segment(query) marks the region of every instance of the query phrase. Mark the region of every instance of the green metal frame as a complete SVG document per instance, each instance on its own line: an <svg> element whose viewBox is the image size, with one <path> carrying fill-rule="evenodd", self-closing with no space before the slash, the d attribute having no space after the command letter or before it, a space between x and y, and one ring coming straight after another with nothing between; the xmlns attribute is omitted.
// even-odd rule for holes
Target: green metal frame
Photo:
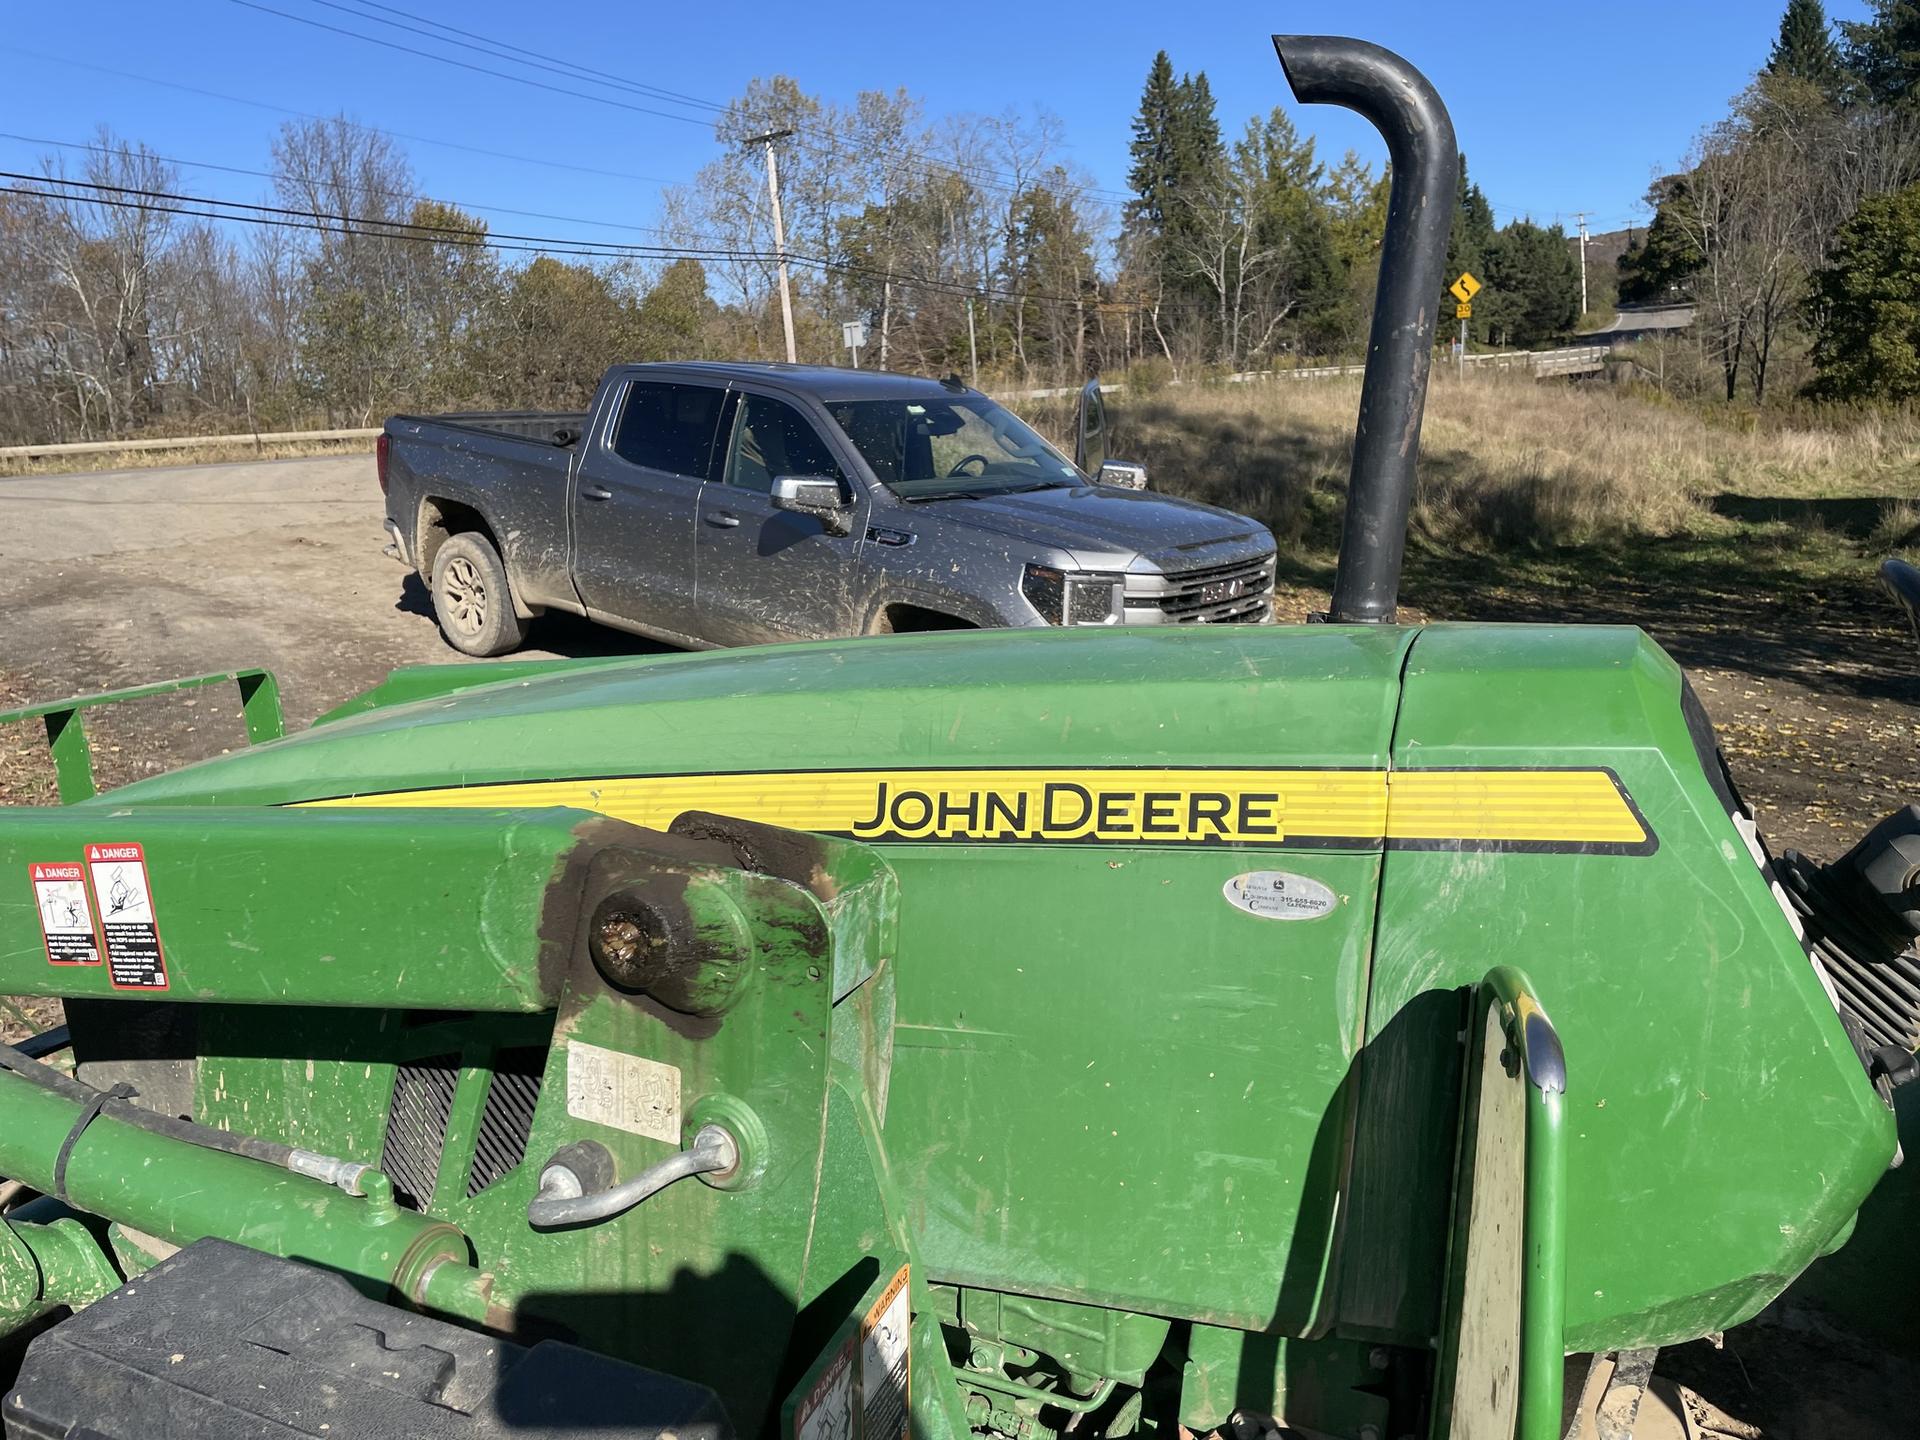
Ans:
<svg viewBox="0 0 1920 1440"><path fill-rule="evenodd" d="M237 686L248 743L257 744L282 737L286 731L277 682L272 673L263 669L244 669L159 682L0 712L0 725L40 719L44 722L50 753L55 767L57 788L62 804L73 804L96 795L91 753L82 717L84 711L127 701L229 683Z"/></svg>
<svg viewBox="0 0 1920 1440"><path fill-rule="evenodd" d="M1511 1409L1514 1440L1560 1440L1566 1330L1567 1070L1562 1044L1527 976L1513 967L1497 967L1475 988L1470 1014L1447 1298L1432 1435L1438 1440L1460 1433L1488 1433L1479 1405L1500 1419ZM1503 1326L1502 1301L1517 1305L1517 1334L1473 1334ZM1511 1220L1519 1218L1517 1254L1512 1248Z"/></svg>

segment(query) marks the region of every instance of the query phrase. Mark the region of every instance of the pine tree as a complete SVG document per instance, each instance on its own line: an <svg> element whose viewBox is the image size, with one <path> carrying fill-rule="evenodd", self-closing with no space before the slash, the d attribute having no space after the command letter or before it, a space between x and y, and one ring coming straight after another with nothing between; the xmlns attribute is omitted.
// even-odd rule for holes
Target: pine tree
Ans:
<svg viewBox="0 0 1920 1440"><path fill-rule="evenodd" d="M1868 199L1839 231L1830 264L1814 277L1811 312L1816 324L1812 356L1817 375L1813 393L1832 399L1906 401L1920 397L1920 275L1912 261L1920 246L1920 185Z"/></svg>
<svg viewBox="0 0 1920 1440"><path fill-rule="evenodd" d="M1920 105L1920 0L1873 0L1873 19L1862 22L1844 22L1841 27L1845 37L1845 66L1874 100L1884 104Z"/></svg>
<svg viewBox="0 0 1920 1440"><path fill-rule="evenodd" d="M1837 98L1844 88L1845 72L1839 49L1832 35L1822 0L1789 0L1764 73L1771 76L1801 80L1816 87L1830 98Z"/></svg>
<svg viewBox="0 0 1920 1440"><path fill-rule="evenodd" d="M1542 228L1526 220L1514 220L1491 240L1486 253L1487 322L1498 330L1502 343L1529 346L1566 332L1577 321L1579 309L1579 272L1561 227Z"/></svg>
<svg viewBox="0 0 1920 1440"><path fill-rule="evenodd" d="M1174 148L1179 127L1180 93L1167 52L1162 50L1154 57L1134 122L1130 152L1133 162L1127 179L1136 199L1127 206L1129 221L1157 234L1164 226L1176 168Z"/></svg>

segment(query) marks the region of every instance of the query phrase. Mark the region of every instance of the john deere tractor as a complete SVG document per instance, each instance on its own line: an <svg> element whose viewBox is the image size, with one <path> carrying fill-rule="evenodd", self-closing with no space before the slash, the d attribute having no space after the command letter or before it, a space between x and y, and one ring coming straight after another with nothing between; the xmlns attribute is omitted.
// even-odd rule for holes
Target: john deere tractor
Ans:
<svg viewBox="0 0 1920 1440"><path fill-rule="evenodd" d="M6 1437L616 1436L864 1440L1297 1434L1360 1439L1630 1435L1656 1350L1739 1325L1838 1245L1897 1150L1890 1087L1911 1072L1916 993L1895 963L1917 928L1915 817L1895 817L1838 866L1775 865L1679 668L1636 629L1393 623L1456 170L1455 137L1440 98L1404 60L1358 41L1288 36L1276 46L1298 99L1360 111L1389 143L1394 185L1337 580L1326 624L924 634L697 655L407 669L291 737L260 671L190 682L238 684L252 747L105 794L92 793L84 720L109 694L0 717L44 719L67 804L0 813L0 991L62 997L68 1024L0 1053L0 1330L15 1333Z"/></svg>

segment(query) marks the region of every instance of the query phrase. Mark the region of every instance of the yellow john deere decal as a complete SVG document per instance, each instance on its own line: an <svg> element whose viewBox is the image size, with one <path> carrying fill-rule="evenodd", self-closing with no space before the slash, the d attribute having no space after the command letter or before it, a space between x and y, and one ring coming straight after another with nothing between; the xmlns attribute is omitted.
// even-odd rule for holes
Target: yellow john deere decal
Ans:
<svg viewBox="0 0 1920 1440"><path fill-rule="evenodd" d="M504 783L371 794L308 802L318 806L512 808L566 807L590 810L658 830L689 810L708 811L783 827L882 842L1008 841L1125 844L1457 848L1646 853L1655 839L1615 777L1607 769L1505 770L1218 769L1204 768L996 769L945 768L684 775Z"/></svg>

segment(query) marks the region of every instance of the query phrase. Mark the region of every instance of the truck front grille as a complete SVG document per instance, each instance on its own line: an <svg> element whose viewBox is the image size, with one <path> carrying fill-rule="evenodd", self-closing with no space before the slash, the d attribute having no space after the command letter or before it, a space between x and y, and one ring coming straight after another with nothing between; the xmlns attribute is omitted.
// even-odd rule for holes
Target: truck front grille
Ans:
<svg viewBox="0 0 1920 1440"><path fill-rule="evenodd" d="M1274 584L1275 556L1268 555L1156 577L1128 577L1125 615L1129 624L1258 623L1270 617Z"/></svg>

